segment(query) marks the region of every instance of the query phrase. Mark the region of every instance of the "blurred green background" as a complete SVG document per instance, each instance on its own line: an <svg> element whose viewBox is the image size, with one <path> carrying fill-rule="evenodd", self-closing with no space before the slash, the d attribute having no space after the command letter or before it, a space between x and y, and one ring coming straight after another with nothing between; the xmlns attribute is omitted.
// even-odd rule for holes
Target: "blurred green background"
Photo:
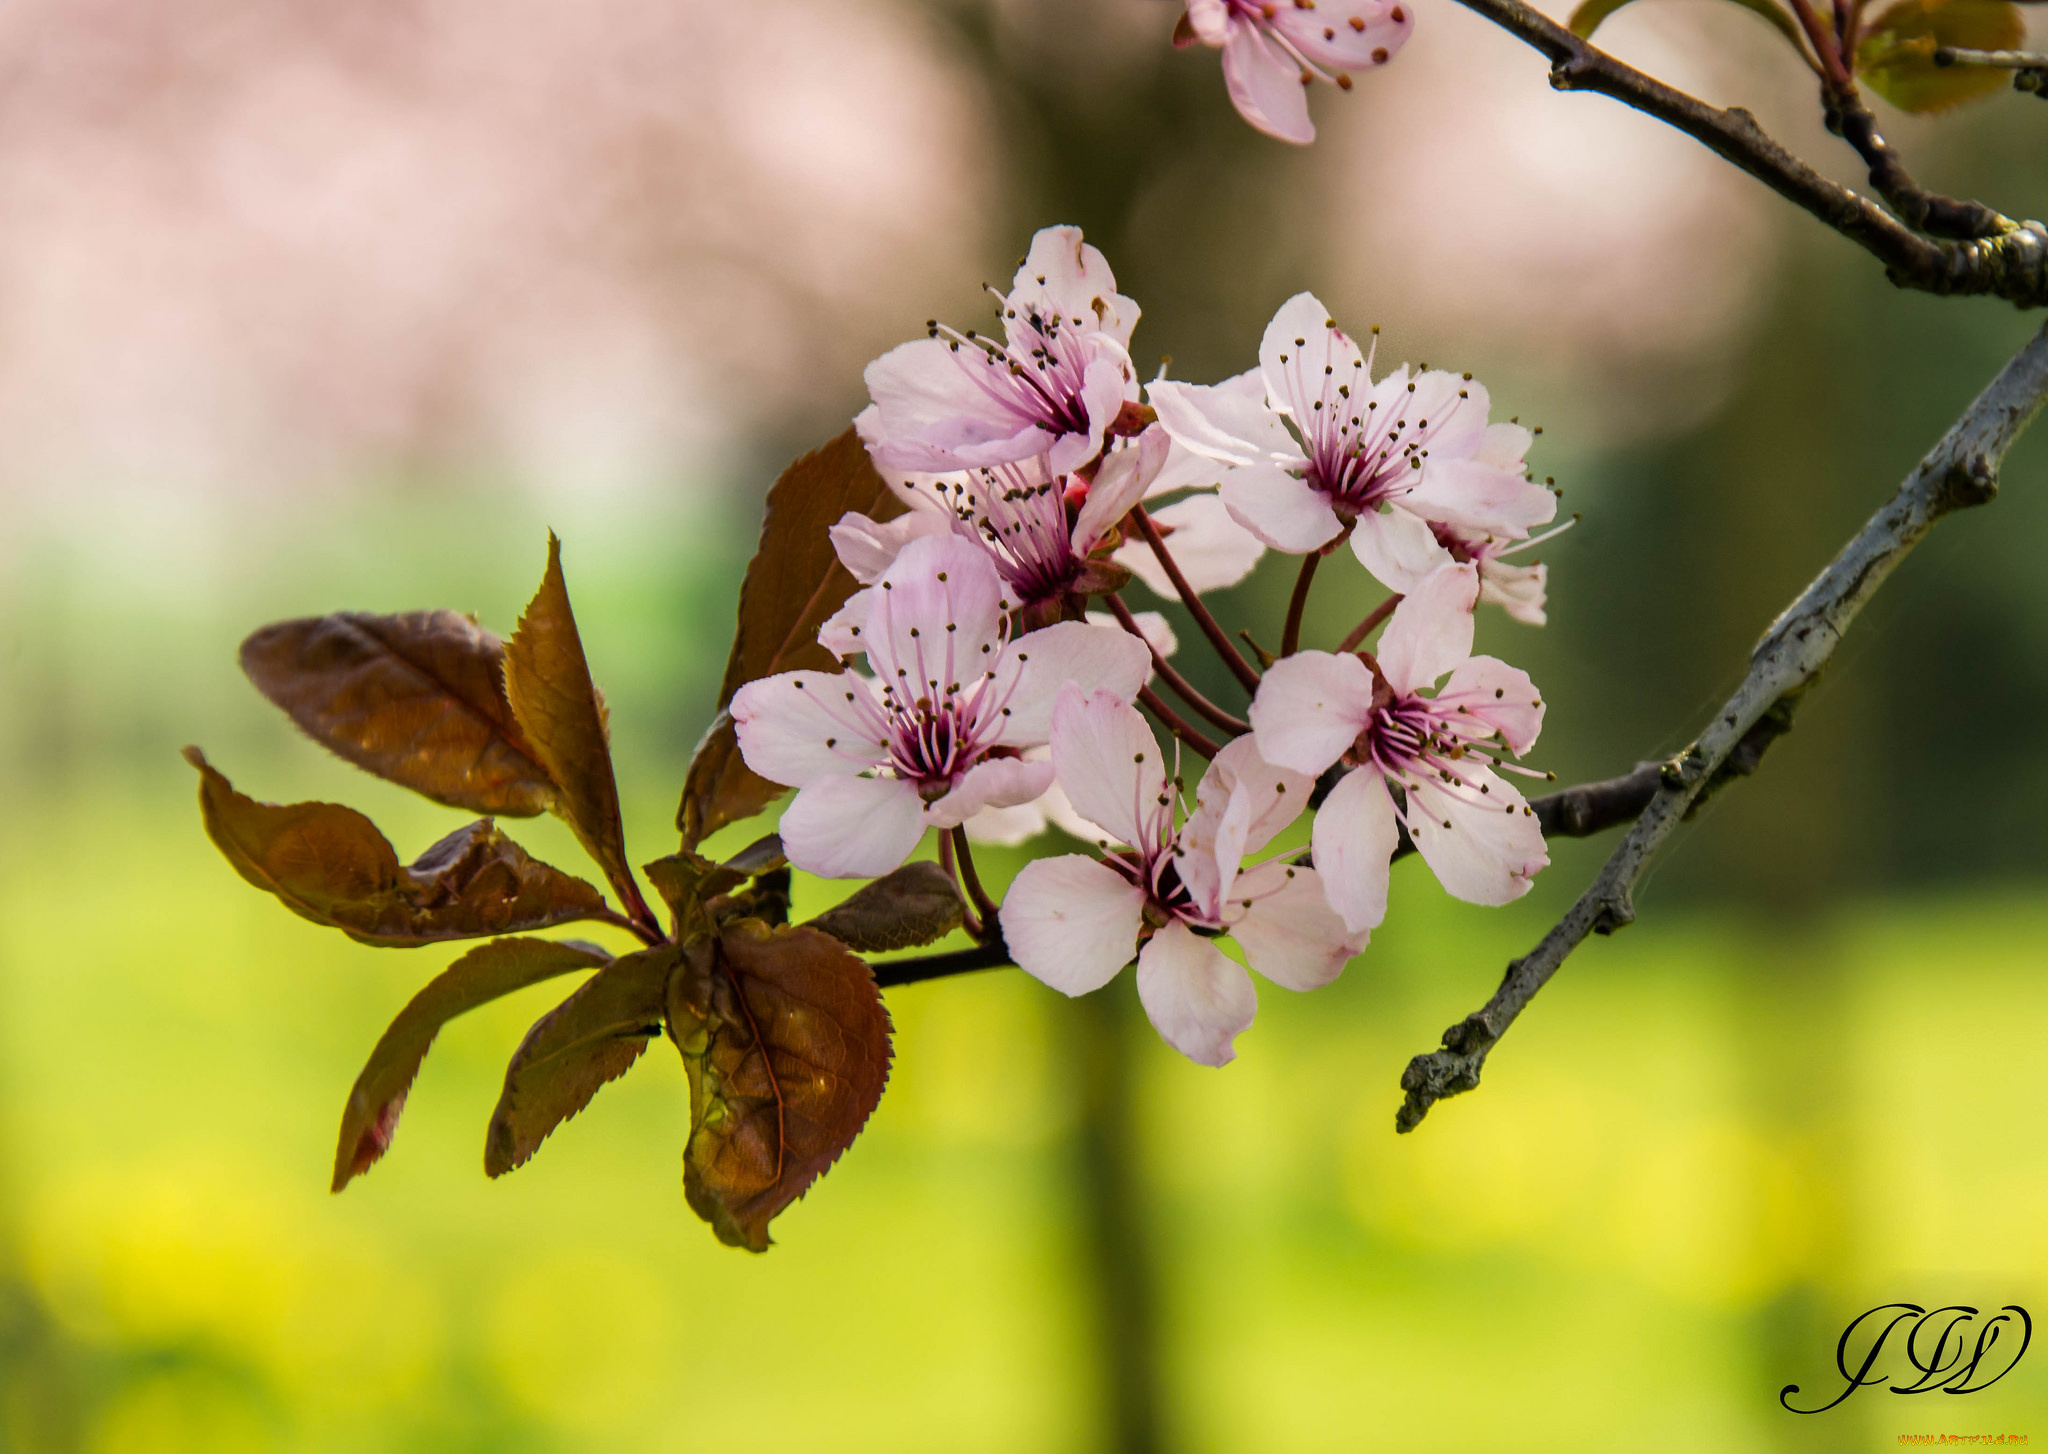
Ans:
<svg viewBox="0 0 2048 1454"><path fill-rule="evenodd" d="M391 5L338 25L193 0L174 35L133 6L45 7L1 42L25 62L0 157L0 197L54 200L0 252L0 367L16 449L0 576L0 1448L28 1451L1111 1450L1857 1450L1932 1432L2048 1434L2039 1355L1987 1394L1935 1402L1870 1390L1812 1419L1777 1407L1785 1383L1823 1403L1841 1325L1880 1301L2038 1303L2048 1277L2043 715L2048 715L2048 442L2023 440L1995 505L1945 523L1866 613L1786 742L1672 844L1627 935L1585 947L1489 1062L1485 1087L1395 1137L1400 1068L1487 994L1596 869L1609 843L1564 843L1526 901L1488 912L1448 901L1412 861L1367 955L1312 997L1262 987L1260 1018L1221 1073L1166 1051L1137 1012L1128 980L1073 1004L1011 970L890 991L898 1062L876 1118L757 1259L720 1247L681 1202L685 1078L660 1045L511 1178L484 1180L480 1141L506 1056L549 998L532 991L456 1022L428 1058L390 1157L341 1198L324 1191L341 1101L382 1025L454 951L373 952L298 920L242 883L203 840L179 746L196 741L250 794L352 802L410 856L458 821L311 748L239 678L234 645L262 621L332 610L456 606L508 631L558 530L585 642L610 705L630 843L643 861L668 851L681 768L708 714L765 482L860 407L859 363L937 314L968 324L1037 225L1079 222L1146 308L1137 351L1201 381L1248 367L1270 310L1304 286L1400 356L1475 369L1503 414L1548 425L1536 458L1586 520L1553 546L1550 627L1486 620L1481 644L1529 668L1551 704L1536 760L1569 782L1678 748L1739 676L1752 640L2028 334L2002 305L1895 295L1864 256L1611 102L1548 94L1540 62L1451 5L1429 5L1409 52L1346 98L1318 97L1324 141L1303 153L1257 138L1227 108L1213 56L1165 47L1174 7L1148 0L773 5L761 29L710 3L607 0L573 46L535 9L466 28ZM1848 179L1768 32L1727 6L1659 0L1613 22L1614 47L1764 121ZM1895 128L1925 179L2027 216L2048 210L2041 103L2008 95L1958 119ZM511 178L603 177L553 233L482 186L482 156ZM576 103L532 122L469 83L561 74ZM1356 573L1322 574L1309 639L1338 635L1372 599ZM1292 574L1275 564L1219 604L1270 638ZM673 102L666 61L748 74L737 100ZM454 243L460 212L520 267L485 282ZM500 415L476 402L510 355L548 359ZM614 348L562 324L608 308L644 330ZM537 855L573 864L570 835L548 821L513 826ZM513 143L600 125L616 129L564 159ZM354 333L393 294L427 301ZM220 95L278 102L260 127ZM634 373L652 338L683 362Z"/></svg>

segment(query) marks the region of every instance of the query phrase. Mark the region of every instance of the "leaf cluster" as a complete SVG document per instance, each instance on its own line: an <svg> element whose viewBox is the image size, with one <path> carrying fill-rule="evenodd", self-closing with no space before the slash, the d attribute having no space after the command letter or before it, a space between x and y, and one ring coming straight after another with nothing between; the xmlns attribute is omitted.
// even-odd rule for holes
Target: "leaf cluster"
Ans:
<svg viewBox="0 0 2048 1454"><path fill-rule="evenodd" d="M690 762L678 816L682 850L642 867L669 916L660 922L629 865L604 699L592 679L553 534L541 584L508 641L456 611L334 614L266 625L242 643L244 673L312 739L354 765L439 803L487 815L441 839L408 865L367 816L337 803L260 803L237 789L193 747L204 830L239 874L302 917L379 948L483 938L416 993L374 1047L344 1106L331 1183L337 1193L387 1153L412 1084L441 1028L471 1008L574 974L582 983L534 1023L512 1055L485 1136L485 1171L494 1178L527 1163L545 1139L665 1034L682 1056L691 1088L691 1132L683 1154L685 1200L727 1244L764 1251L770 1222L844 1153L879 1102L891 1061L891 1025L864 953L925 945L960 926L964 910L950 878L934 864L910 864L809 922L790 926L790 872L773 833L721 863L696 851L706 835L762 812L783 791L745 768L724 706L746 681L793 668L840 670L815 635L856 585L834 556L827 529L850 509L884 520L902 511L851 430L790 466L770 491L760 547L747 573L716 720ZM531 856L495 822L551 812L565 821L613 893ZM630 931L643 946L619 956L589 941L533 936L581 920Z"/></svg>

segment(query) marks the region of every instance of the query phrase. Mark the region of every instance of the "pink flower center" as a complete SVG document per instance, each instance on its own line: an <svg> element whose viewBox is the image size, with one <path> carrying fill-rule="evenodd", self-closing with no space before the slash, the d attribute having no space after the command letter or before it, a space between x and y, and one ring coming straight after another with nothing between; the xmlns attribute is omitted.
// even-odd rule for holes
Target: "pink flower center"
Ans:
<svg viewBox="0 0 2048 1454"><path fill-rule="evenodd" d="M928 326L930 337L947 339L959 366L997 408L1021 426L1035 425L1053 436L1090 431L1088 412L1082 391L1089 355L1082 330L1071 320L1026 309L1022 318L1005 302L1006 342L971 329L962 334L933 320Z"/></svg>

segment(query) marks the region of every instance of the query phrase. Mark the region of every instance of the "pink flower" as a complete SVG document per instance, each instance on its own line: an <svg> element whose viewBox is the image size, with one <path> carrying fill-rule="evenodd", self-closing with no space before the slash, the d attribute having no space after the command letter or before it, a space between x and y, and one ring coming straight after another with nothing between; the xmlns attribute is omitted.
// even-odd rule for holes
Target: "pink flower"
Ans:
<svg viewBox="0 0 2048 1454"><path fill-rule="evenodd" d="M1197 808L1177 830L1166 762L1141 715L1111 694L1063 687L1051 717L1052 760L1072 810L1127 846L1103 859L1069 855L1030 862L1013 882L1000 913L1005 940L1017 963L1040 980L1072 996L1099 989L1136 955L1140 1001L1166 1041L1199 1063L1221 1066L1233 1057L1233 1039L1253 1020L1257 999L1248 973L1210 942L1224 932L1236 939L1254 969L1284 987L1304 991L1329 983L1363 944L1330 909L1315 871L1275 859L1247 868L1243 858L1267 843L1305 808L1313 777L1267 764L1247 736L1224 747L1197 787Z"/></svg>
<svg viewBox="0 0 2048 1454"><path fill-rule="evenodd" d="M1173 449L1166 432L1154 425L1133 439L1104 453L1092 473L1049 480L1035 463L996 465L958 474L891 476L891 488L913 508L885 525L852 511L830 529L835 549L855 579L870 580L908 539L950 530L978 543L988 552L1015 605L1030 619L1054 615L1068 596L1114 590L1129 578L1109 563L1105 543L1132 506L1143 498Z"/></svg>
<svg viewBox="0 0 2048 1454"><path fill-rule="evenodd" d="M865 376L873 403L854 422L882 472L944 472L1034 462L1043 481L1069 475L1095 458L1125 401L1138 395L1127 346L1140 312L1134 301L1117 293L1113 275L1099 250L1084 244L1079 229L1066 225L1039 231L1008 295L1001 295L1002 340L970 330L963 334L933 321L928 339L903 344L869 365Z"/></svg>
<svg viewBox="0 0 2048 1454"><path fill-rule="evenodd" d="M1265 552L1266 544L1232 517L1217 491L1227 466L1190 450L1175 440L1160 470L1144 494L1148 510L1189 586L1199 594L1236 585L1248 575ZM1115 551L1113 563L1133 573L1160 597L1171 598L1177 593L1155 554L1143 540L1130 540ZM1256 369L1216 387L1243 392L1255 399L1264 397L1263 377ZM1185 490L1181 498L1161 507L1153 502Z"/></svg>
<svg viewBox="0 0 2048 1454"><path fill-rule="evenodd" d="M1175 38L1182 45L1198 41L1223 50L1223 67L1230 95L1240 114L1256 128L1279 139L1306 145L1316 138L1306 102L1306 87L1317 78L1349 91L1352 71L1383 65L1409 36L1413 19L1406 4L1385 0L1187 0L1187 12Z"/></svg>
<svg viewBox="0 0 2048 1454"><path fill-rule="evenodd" d="M1528 675L1494 658L1470 656L1478 578L1473 565L1450 565L1432 574L1397 607L1383 634L1376 664L1346 653L1300 652L1268 668L1248 714L1263 756L1300 773L1319 774L1339 760L1353 765L1319 809L1313 832L1313 857L1333 906L1354 932L1378 926L1386 911L1390 861L1403 826L1448 893L1470 902L1499 905L1520 897L1548 859L1540 825L1521 795L1493 770L1503 765L1485 749L1498 743L1518 757L1535 742L1545 709ZM1421 695L1447 673L1449 678L1431 698ZM1397 806L1391 788L1401 788L1405 800Z"/></svg>
<svg viewBox="0 0 2048 1454"><path fill-rule="evenodd" d="M1559 533L1565 526L1523 541L1475 531L1465 531L1433 521L1433 532L1455 561L1475 565L1480 580L1479 602L1500 605L1511 618L1538 627L1547 622L1546 603L1547 566L1540 562L1523 564L1505 558Z"/></svg>
<svg viewBox="0 0 2048 1454"><path fill-rule="evenodd" d="M1516 540L1555 515L1555 496L1527 478L1522 460L1531 435L1515 424L1489 425L1487 391L1468 377L1435 370L1410 377L1405 365L1373 384L1367 359L1312 294L1301 293L1284 305L1266 330L1260 353L1264 396L1236 381L1211 388L1155 381L1147 392L1161 423L1185 448L1228 465L1220 495L1234 517L1273 548L1298 555L1318 549L1349 529L1352 548L1366 568L1392 590L1406 592L1453 557L1437 539L1433 524Z"/></svg>
<svg viewBox="0 0 2048 1454"><path fill-rule="evenodd" d="M1128 702L1149 676L1150 658L1143 643L1130 635L1077 622L1057 624L1012 640L1002 584L986 554L967 541L947 534L910 541L872 591L858 639L876 676L810 671L788 672L747 684L730 704L742 753L750 768L771 781L800 788L779 825L787 856L796 867L826 877L874 877L896 868L913 852L927 827L952 828L984 808L1012 806L1039 798L1054 779L1053 763L1023 759L1020 750L1047 742L1055 693L1068 681Z"/></svg>

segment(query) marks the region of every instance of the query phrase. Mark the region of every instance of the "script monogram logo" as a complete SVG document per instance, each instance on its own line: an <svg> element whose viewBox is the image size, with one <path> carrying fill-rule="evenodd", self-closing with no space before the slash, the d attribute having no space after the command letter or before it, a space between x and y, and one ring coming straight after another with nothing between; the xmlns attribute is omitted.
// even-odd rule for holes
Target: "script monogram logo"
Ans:
<svg viewBox="0 0 2048 1454"><path fill-rule="evenodd" d="M1911 1303L1884 1304L1856 1317L1843 1332L1837 1348L1837 1366L1847 1384L1831 1402L1816 1408L1798 1409L1789 1402L1789 1396L1800 1392L1796 1383L1781 1389L1780 1404L1793 1413L1814 1414L1834 1408L1860 1388L1886 1383L1889 1373L1871 1374L1889 1340L1896 1352L1902 1341L1906 1357L1921 1376L1912 1384L1894 1383L1889 1391L1899 1395L1940 1391L1953 1395L1976 1393L1999 1381L2019 1363L2031 1341L2031 1318L2024 1308L2009 1304L1971 1330L1982 1313L1975 1307L1955 1305L1929 1310ZM1863 1336L1871 1339L1858 1369L1850 1371L1852 1342L1860 1348ZM2002 1341L2009 1347L2011 1327L2022 1333L2016 1350L2008 1358L1995 1352Z"/></svg>

